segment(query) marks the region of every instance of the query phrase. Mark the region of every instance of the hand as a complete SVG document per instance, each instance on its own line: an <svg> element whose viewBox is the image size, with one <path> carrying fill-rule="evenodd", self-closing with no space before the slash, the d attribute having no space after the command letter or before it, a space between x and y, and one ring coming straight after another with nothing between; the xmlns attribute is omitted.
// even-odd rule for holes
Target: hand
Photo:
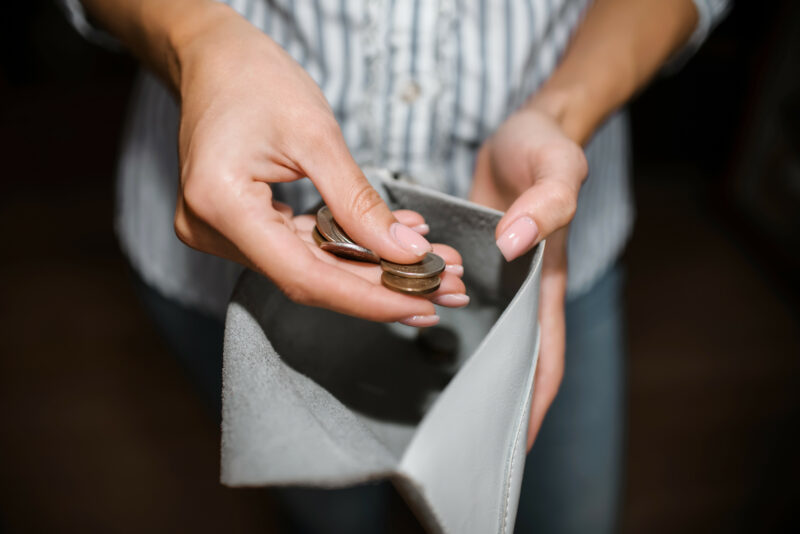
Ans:
<svg viewBox="0 0 800 534"><path fill-rule="evenodd" d="M587 174L587 165L582 149L564 134L558 123L545 112L532 105L513 114L481 148L477 159L471 197L473 201L507 211L496 228L497 244L506 259L510 261L524 254L543 239L548 239L543 258L539 313L542 335L530 417L527 446L529 451L546 413L557 393L564 371L565 331L564 304L567 274L566 248L567 226L575 214L579 189Z"/></svg>
<svg viewBox="0 0 800 534"><path fill-rule="evenodd" d="M408 226L425 224L417 213L404 213L399 222L368 182L352 158L328 104L319 88L298 64L273 41L227 7L219 5L219 15L186 40L179 50L181 111L179 146L182 175L174 226L180 239L194 248L242 263L270 278L293 301L377 321L400 321L426 327L438 321L431 298L444 305L462 306L469 302L459 275L461 259L455 250L441 246L436 248L452 266L443 277L441 289L427 298L402 295L380 286L379 270L335 257L319 249L309 237L308 219L296 219L287 206L274 203L270 184L310 178L342 227L354 240L392 262L413 263L432 248L426 239Z"/></svg>

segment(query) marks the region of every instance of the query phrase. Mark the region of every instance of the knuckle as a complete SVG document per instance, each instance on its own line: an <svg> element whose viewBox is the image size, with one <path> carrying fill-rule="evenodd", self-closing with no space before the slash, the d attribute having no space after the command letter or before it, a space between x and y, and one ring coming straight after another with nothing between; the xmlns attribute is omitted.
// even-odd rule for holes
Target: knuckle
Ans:
<svg viewBox="0 0 800 534"><path fill-rule="evenodd" d="M577 209L577 189L574 188L563 182L555 182L550 189L549 194L549 200L560 215L568 220L573 218Z"/></svg>
<svg viewBox="0 0 800 534"><path fill-rule="evenodd" d="M196 175L190 175L185 178L181 194L183 203L187 211L191 214L202 219L208 214L210 208L213 204L209 190L202 178Z"/></svg>
<svg viewBox="0 0 800 534"><path fill-rule="evenodd" d="M191 226L182 209L176 210L176 215L174 219L174 231L179 240L188 246L193 248L197 248L197 243L191 230Z"/></svg>
<svg viewBox="0 0 800 534"><path fill-rule="evenodd" d="M339 125L333 117L326 115L319 119L318 119L315 128L324 138L338 138L340 133Z"/></svg>
<svg viewBox="0 0 800 534"><path fill-rule="evenodd" d="M365 179L364 181L355 186L350 196L350 202L349 206L351 213L355 214L358 218L363 218L367 216L375 210L383 206L383 201L378 193Z"/></svg>
<svg viewBox="0 0 800 534"><path fill-rule="evenodd" d="M333 144L339 138L340 134L339 126L333 118L315 111L314 113L308 113L308 122L305 124L314 125L308 130L308 134L312 143L320 147L327 147Z"/></svg>
<svg viewBox="0 0 800 534"><path fill-rule="evenodd" d="M297 280L291 280L284 283L279 286L281 290L287 298L293 302L300 304L313 305L312 294L306 284Z"/></svg>
<svg viewBox="0 0 800 534"><path fill-rule="evenodd" d="M543 146L539 153L541 160L539 164L545 168L549 168L561 173L566 173L573 179L577 179L579 185L585 181L588 173L588 163L583 149L577 144L560 140L555 140Z"/></svg>
<svg viewBox="0 0 800 534"><path fill-rule="evenodd" d="M588 165L588 161L584 152L581 148L576 145L573 148L573 154L572 156L575 160L576 168L578 172L581 185L587 178L589 169Z"/></svg>

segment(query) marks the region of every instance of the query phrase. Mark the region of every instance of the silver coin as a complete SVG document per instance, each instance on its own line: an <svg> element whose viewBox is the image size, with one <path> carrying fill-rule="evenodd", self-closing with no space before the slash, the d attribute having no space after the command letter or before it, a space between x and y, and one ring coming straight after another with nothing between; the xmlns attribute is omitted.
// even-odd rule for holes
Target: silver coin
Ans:
<svg viewBox="0 0 800 534"><path fill-rule="evenodd" d="M408 278L428 278L438 275L444 271L446 265L444 259L437 255L432 253L427 253L423 259L419 262L411 264L402 264L381 260L381 266L384 271L396 276Z"/></svg>
<svg viewBox="0 0 800 534"><path fill-rule="evenodd" d="M427 278L408 278L394 275L388 272L382 272L381 282L384 286L395 291L411 295L424 295L435 291L439 288L441 281L439 276L435 276Z"/></svg>
<svg viewBox="0 0 800 534"><path fill-rule="evenodd" d="M334 242L326 241L318 244L321 249L325 251L330 252L340 257L357 261L371 262L376 264L380 262L380 258L377 254L370 250L353 243Z"/></svg>
<svg viewBox="0 0 800 534"><path fill-rule="evenodd" d="M354 243L354 242L335 220L329 208L325 205L318 210L316 215L318 232L328 241L342 243Z"/></svg>

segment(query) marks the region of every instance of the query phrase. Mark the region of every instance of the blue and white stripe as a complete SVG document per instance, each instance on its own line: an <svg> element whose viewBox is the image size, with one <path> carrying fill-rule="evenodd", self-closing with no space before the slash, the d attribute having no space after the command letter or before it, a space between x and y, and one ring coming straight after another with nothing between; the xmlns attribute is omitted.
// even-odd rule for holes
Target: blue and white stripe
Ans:
<svg viewBox="0 0 800 534"><path fill-rule="evenodd" d="M360 164L384 167L410 175L421 184L461 196L468 195L476 151L491 132L551 75L591 0L227 0L230 5L278 43L303 66L327 96L351 151ZM135 89L118 172L118 230L125 252L144 279L168 296L217 314L222 314L239 267L191 250L179 243L172 229L178 171L174 140L179 111L171 96L154 77L144 74ZM573 295L587 289L618 256L630 233L634 213L629 188L628 133L624 116L616 115L598 130L587 148L591 176L581 193L578 212L571 228L569 291ZM727 6L725 0L696 0L700 21L690 42L695 48ZM276 187L278 197L300 209L316 202L316 193L308 180ZM86 20L79 0L62 0L74 25L87 36L100 35Z"/></svg>

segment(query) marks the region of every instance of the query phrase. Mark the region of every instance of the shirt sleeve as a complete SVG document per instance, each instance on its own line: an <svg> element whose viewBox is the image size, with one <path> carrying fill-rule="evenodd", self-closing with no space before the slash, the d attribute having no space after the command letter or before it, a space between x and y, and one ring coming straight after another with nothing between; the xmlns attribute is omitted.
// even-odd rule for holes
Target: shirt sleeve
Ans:
<svg viewBox="0 0 800 534"><path fill-rule="evenodd" d="M698 12L698 23L693 33L687 42L686 46L695 50L700 46L717 23L724 17L728 10L731 2L728 0L694 0L695 5Z"/></svg>
<svg viewBox="0 0 800 534"><path fill-rule="evenodd" d="M122 46L120 42L110 34L94 25L90 20L80 0L57 0L57 2L65 13L68 20L75 29L85 38L90 41L105 47L116 50L122 50Z"/></svg>
<svg viewBox="0 0 800 534"><path fill-rule="evenodd" d="M682 48L678 50L668 62L665 69L669 72L677 70L687 62L701 46L714 27L722 20L729 10L731 2L730 0L693 0L698 14L698 19L696 27L687 41Z"/></svg>

